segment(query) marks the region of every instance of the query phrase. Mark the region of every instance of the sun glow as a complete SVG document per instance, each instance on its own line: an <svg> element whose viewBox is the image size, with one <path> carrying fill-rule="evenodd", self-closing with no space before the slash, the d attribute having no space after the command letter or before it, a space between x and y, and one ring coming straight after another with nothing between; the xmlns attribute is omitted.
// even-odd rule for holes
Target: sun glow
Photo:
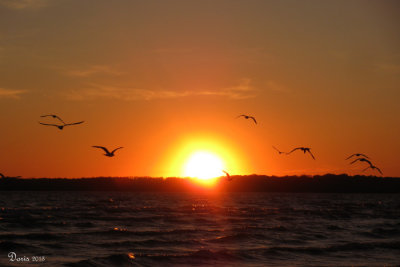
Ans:
<svg viewBox="0 0 400 267"><path fill-rule="evenodd" d="M219 177L226 176L223 170L227 170L230 174L241 175L249 172L246 158L242 158L243 152L238 148L234 142L225 137L225 138L212 134L201 132L203 133L188 133L183 137L179 137L176 142L171 142L170 148L164 154L164 163L159 164L160 168L160 175L164 177L190 177L202 185L211 186L217 182Z"/></svg>
<svg viewBox="0 0 400 267"><path fill-rule="evenodd" d="M184 176L189 177L197 178L204 181L224 175L223 170L225 165L221 159L217 156L209 152L203 151L197 151L191 155L184 166Z"/></svg>

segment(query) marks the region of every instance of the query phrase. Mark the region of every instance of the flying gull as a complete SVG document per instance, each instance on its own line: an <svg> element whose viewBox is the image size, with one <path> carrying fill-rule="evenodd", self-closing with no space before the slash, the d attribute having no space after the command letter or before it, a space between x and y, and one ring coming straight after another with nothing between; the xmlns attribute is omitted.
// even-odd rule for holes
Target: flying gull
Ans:
<svg viewBox="0 0 400 267"><path fill-rule="evenodd" d="M377 167L371 164L369 164L371 165L363 170L364 171L370 168L372 169L376 169L381 175L383 175L382 171Z"/></svg>
<svg viewBox="0 0 400 267"><path fill-rule="evenodd" d="M224 169L223 171L226 175L226 179L227 181L231 181L232 179L228 172L227 173Z"/></svg>
<svg viewBox="0 0 400 267"><path fill-rule="evenodd" d="M257 123L257 122L255 118L255 117L243 114L240 115L236 118L242 117L242 116L246 119L252 119L256 125Z"/></svg>
<svg viewBox="0 0 400 267"><path fill-rule="evenodd" d="M367 155L360 153L357 153L353 154L347 158L345 159L347 160L353 157L354 156L358 157L362 157L369 158Z"/></svg>
<svg viewBox="0 0 400 267"><path fill-rule="evenodd" d="M61 125L55 124L51 124L39 122L39 124L49 126L54 126L61 130L63 130L63 128L67 126L80 124L84 122L85 121L79 121L81 122L70 123Z"/></svg>
<svg viewBox="0 0 400 267"><path fill-rule="evenodd" d="M362 162L360 161L366 162L370 165L372 165L372 164L368 159L362 158L357 158L357 159L351 162L350 164L352 164L358 161L359 161Z"/></svg>
<svg viewBox="0 0 400 267"><path fill-rule="evenodd" d="M62 124L57 124L47 123L39 122L39 124L47 126L54 126L61 130L63 130L63 128L67 126L80 124L84 122L84 121L77 122L73 123L66 123L58 116L53 114L49 114L47 115L43 115L40 117L51 117L56 119L60 121L61 123Z"/></svg>
<svg viewBox="0 0 400 267"><path fill-rule="evenodd" d="M291 151L285 154L287 154L287 155L292 153L293 152L297 150L301 150L305 153L308 152L315 161L315 158L313 154L312 154L310 150L312 148L304 147L298 147L296 148L295 148Z"/></svg>
<svg viewBox="0 0 400 267"><path fill-rule="evenodd" d="M114 152L118 150L119 149L123 148L124 147L119 147L115 149L110 152L107 148L100 146L91 146L93 147L103 149L106 153L107 154L103 154L108 157L112 157L114 156Z"/></svg>

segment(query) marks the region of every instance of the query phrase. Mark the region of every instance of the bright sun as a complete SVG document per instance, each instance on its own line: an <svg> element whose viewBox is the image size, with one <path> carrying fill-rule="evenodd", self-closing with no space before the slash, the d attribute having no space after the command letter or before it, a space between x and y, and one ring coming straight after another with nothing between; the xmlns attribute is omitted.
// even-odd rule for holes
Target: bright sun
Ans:
<svg viewBox="0 0 400 267"><path fill-rule="evenodd" d="M184 167L184 175L187 177L192 177L197 178L203 180L208 180L217 177L225 175L222 170L224 169L224 164L222 160L217 156L211 153L204 151L199 151L192 154L187 161Z"/></svg>

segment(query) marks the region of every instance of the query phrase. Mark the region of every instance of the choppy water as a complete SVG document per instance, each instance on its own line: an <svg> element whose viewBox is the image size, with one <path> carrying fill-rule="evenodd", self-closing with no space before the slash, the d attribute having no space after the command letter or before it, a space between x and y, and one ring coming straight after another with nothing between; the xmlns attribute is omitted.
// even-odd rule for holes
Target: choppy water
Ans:
<svg viewBox="0 0 400 267"><path fill-rule="evenodd" d="M7 255L13 251L18 258L30 260L29 265L33 264L32 260L45 260L39 266L199 266L206 265L231 266L400 266L400 195L378 194L292 194L270 193L190 194L168 193L52 192L0 192L0 266L29 266L24 263L11 262Z"/></svg>

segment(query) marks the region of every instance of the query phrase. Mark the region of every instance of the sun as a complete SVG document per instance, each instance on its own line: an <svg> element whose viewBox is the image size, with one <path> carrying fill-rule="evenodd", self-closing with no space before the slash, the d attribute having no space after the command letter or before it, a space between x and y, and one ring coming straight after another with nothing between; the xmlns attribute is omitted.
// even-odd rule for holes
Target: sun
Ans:
<svg viewBox="0 0 400 267"><path fill-rule="evenodd" d="M157 165L156 171L163 177L170 177L191 178L199 184L209 187L214 186L220 179L218 178L226 176L223 170L227 171L231 174L237 175L241 175L249 172L249 165L246 157L242 157L245 153L238 147L234 141L230 141L226 136L223 137L215 134L204 132L199 133L185 133L184 135L176 137L171 143L163 156L164 161Z"/></svg>
<svg viewBox="0 0 400 267"><path fill-rule="evenodd" d="M225 165L223 161L219 157L214 154L210 152L204 151L197 151L190 155L187 161L184 166L184 176L189 177L197 178L204 181L224 175L223 170Z"/></svg>

